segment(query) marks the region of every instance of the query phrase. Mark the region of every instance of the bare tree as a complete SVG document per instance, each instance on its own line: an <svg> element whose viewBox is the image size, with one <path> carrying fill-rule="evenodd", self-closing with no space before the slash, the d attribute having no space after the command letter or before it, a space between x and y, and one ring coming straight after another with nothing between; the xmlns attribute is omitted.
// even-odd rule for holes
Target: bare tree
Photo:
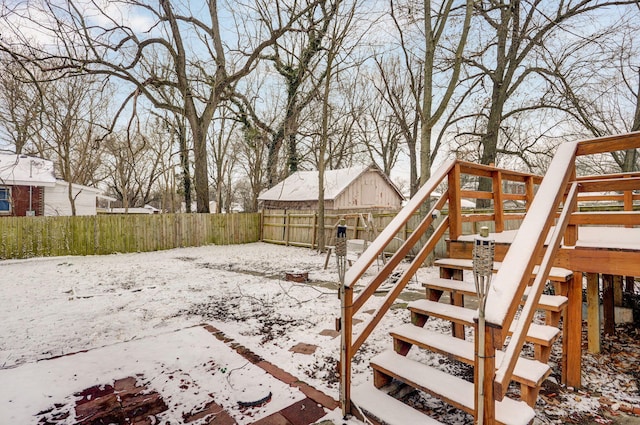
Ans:
<svg viewBox="0 0 640 425"><path fill-rule="evenodd" d="M627 14L599 32L588 37L580 38L560 51L552 52L545 56L548 71L546 75L550 88L550 94L558 109L568 115L568 126L574 127L578 123L577 136L588 137L595 137L640 130L640 52L634 42L640 34L640 28L635 23L640 12L636 8L634 13ZM638 149L609 153L613 163L608 172L617 171L628 172L640 169ZM607 162L605 158L597 157L597 168Z"/></svg>
<svg viewBox="0 0 640 425"><path fill-rule="evenodd" d="M95 185L105 177L101 174L104 148L96 141L106 125L104 118L109 106L110 92L108 88L87 77L64 78L38 84L42 96L38 105L41 109L38 115L39 123L39 131L31 139L32 149L41 156L54 161L57 175L69 183L68 192L72 215L76 215L75 199L78 194L73 191L72 184Z"/></svg>
<svg viewBox="0 0 640 425"><path fill-rule="evenodd" d="M68 0L62 3L42 1L36 14L36 2L29 5L30 10L16 8L3 15L2 20L11 36L0 40L0 50L8 51L24 61L33 63L47 71L56 71L71 74L91 74L124 81L133 89L125 98L125 104L141 94L156 107L183 116L188 121L194 146L195 182L198 212L209 212L208 158L206 136L216 109L238 82L251 71L261 54L271 46L317 3L312 2L301 7L295 2L282 7L287 13L282 15L275 26L268 26L256 18L265 12L260 7L271 7L266 2L233 3L233 13L245 12L255 18L252 24L239 22L235 33L225 37L232 42L225 43L219 22L219 6L217 0L209 0L195 5L160 0L158 5L142 0L112 1L107 8L100 8L96 2L84 3ZM56 38L58 50L40 48L32 44L15 22L27 22L38 30ZM162 94L168 89L176 90L178 101L169 103ZM133 16L145 17L146 25L136 28L128 18Z"/></svg>
<svg viewBox="0 0 640 425"><path fill-rule="evenodd" d="M271 137L269 144L267 168L268 187L274 185L278 179L277 165L281 149L286 144L288 174L297 171L301 159L298 150L298 131L302 112L314 99L317 95L324 77L322 62L324 58L323 52L326 48L326 37L337 14L341 0L323 0L313 2L306 0L307 4L312 5L302 17L300 25L305 29L299 32L292 32L278 40L274 45L272 54L264 56L272 62L275 69L284 81L283 88L286 94L283 107L283 114L276 126L270 129ZM277 9L277 16L266 16L262 18L267 22L278 22L282 20L283 9Z"/></svg>
<svg viewBox="0 0 640 425"><path fill-rule="evenodd" d="M230 193L231 189L232 169L237 157L234 147L235 145L234 140L238 140L238 121L231 118L229 109L220 109L221 116L215 122L216 128L211 138L211 145L213 172L213 180L215 185L216 207L216 213L222 213L224 206L228 210L230 203L228 191Z"/></svg>
<svg viewBox="0 0 640 425"><path fill-rule="evenodd" d="M540 74L546 72L538 62L541 50L562 44L566 39L570 39L590 25L582 25L580 29L570 27L572 22L577 24L580 17L594 18L595 14L607 7L636 3L632 1L583 0L568 2L552 2L512 0L489 0L476 3L475 10L481 18L481 24L476 29L480 41L475 52L467 56L468 63L482 74L482 86L486 88L489 98L485 108L470 118L481 120L474 124L475 130L466 133L478 139L481 164L495 164L499 154L519 154L522 147L511 149L504 143L515 139L510 134L518 136L518 132L511 132L503 123L521 113L531 115L531 111L546 107L541 100L543 91L539 91ZM490 190L491 180L481 179L479 190ZM485 206L484 200L479 200L481 206Z"/></svg>
<svg viewBox="0 0 640 425"><path fill-rule="evenodd" d="M326 166L326 156L329 143L332 116L331 112L332 106L331 102L332 86L333 79L342 74L349 66L346 60L357 44L357 40L351 40L349 44L347 42L350 35L355 15L357 1L348 2L338 1L334 4L336 14L340 17L333 22L328 37L326 51L326 62L323 74L323 85L321 95L321 122L318 152L318 225L318 249L321 251L325 249L325 208L324 174ZM344 9L340 8L344 5Z"/></svg>
<svg viewBox="0 0 640 425"><path fill-rule="evenodd" d="M387 122L392 125L397 127L401 138L409 156L409 174L410 194L414 195L419 187L418 160L418 142L420 131L421 114L419 105L423 94L423 83L421 62L405 54L403 57L405 61L404 65L407 69L402 69L401 59L396 56L391 57L386 60L376 58L376 65L377 75L373 74L370 78L370 84L375 87L376 99L370 105L385 104L389 110ZM384 149L391 153L397 150L392 145ZM437 152L437 147L432 147L432 158Z"/></svg>
<svg viewBox="0 0 640 425"><path fill-rule="evenodd" d="M0 132L1 138L12 146L16 154L20 154L23 150L33 139L39 130L39 114L41 110L41 93L34 77L7 53L0 53Z"/></svg>
<svg viewBox="0 0 640 425"><path fill-rule="evenodd" d="M105 140L105 144L108 154L106 158L106 165L109 171L107 182L110 190L122 204L123 208L142 207L151 201L158 188L158 183L160 179L167 176L173 166L171 160L172 137L164 129L157 117L153 117L150 123L143 125L137 114L132 114L126 131L114 133Z"/></svg>

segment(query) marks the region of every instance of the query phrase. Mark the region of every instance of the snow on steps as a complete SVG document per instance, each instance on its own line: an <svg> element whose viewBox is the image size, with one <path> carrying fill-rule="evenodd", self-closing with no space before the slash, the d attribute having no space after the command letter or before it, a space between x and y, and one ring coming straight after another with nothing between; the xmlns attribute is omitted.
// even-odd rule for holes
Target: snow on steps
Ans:
<svg viewBox="0 0 640 425"><path fill-rule="evenodd" d="M398 354L393 351L385 351L372 359L370 363L373 369L384 375L392 377L441 399L451 405L472 414L474 413L474 384ZM506 425L527 425L534 419L535 411L523 401L518 401L505 397L501 402L496 401L496 408L495 415L497 422ZM407 424L419 422L403 422Z"/></svg>
<svg viewBox="0 0 640 425"><path fill-rule="evenodd" d="M458 306L441 303L424 299L420 299L409 303L407 308L412 312L412 315L431 316L467 326L474 326L474 319L478 311ZM559 334L560 330L556 327L531 323L527 335L527 341L535 343L544 346L551 346ZM512 321L512 328L509 332L515 327L516 321Z"/></svg>
<svg viewBox="0 0 640 425"><path fill-rule="evenodd" d="M451 357L459 361L472 365L474 364L474 343L437 332L422 328L409 324L404 324L394 329L390 333L393 338ZM550 367L546 364L539 361L520 357L516 365L513 374L513 380L529 387L538 387L548 375L550 372ZM500 363L504 354L502 351L496 351L496 363Z"/></svg>
<svg viewBox="0 0 640 425"><path fill-rule="evenodd" d="M464 270L473 270L473 263L471 259L446 258L435 260L434 265L438 267L450 268ZM573 272L567 269L556 267L552 267L549 274L548 279L552 281L561 282L566 282L572 278ZM494 262L493 271L497 272L503 264L500 262ZM534 266L533 275L537 273L539 266Z"/></svg>
<svg viewBox="0 0 640 425"><path fill-rule="evenodd" d="M475 285L472 283L453 279L433 278L423 284L423 287L431 289L446 291L454 291L465 295L476 296ZM564 296L542 294L539 300L538 304L540 308L548 311L561 312L568 303L568 298ZM529 291L528 286L525 290L525 296Z"/></svg>
<svg viewBox="0 0 640 425"><path fill-rule="evenodd" d="M391 425L408 425L412 424L429 425L442 425L442 423L405 404L380 390L376 389L370 382L356 387L352 387L351 396L352 403L366 413L371 415L386 424Z"/></svg>

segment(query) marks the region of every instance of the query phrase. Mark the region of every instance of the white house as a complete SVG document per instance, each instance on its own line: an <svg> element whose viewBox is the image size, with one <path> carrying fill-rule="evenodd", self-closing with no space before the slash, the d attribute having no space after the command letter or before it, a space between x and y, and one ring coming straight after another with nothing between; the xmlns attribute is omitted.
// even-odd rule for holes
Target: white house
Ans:
<svg viewBox="0 0 640 425"><path fill-rule="evenodd" d="M69 183L55 178L54 165L52 161L32 156L0 153L0 216L38 216L71 215L71 204L68 193ZM72 194L75 200L76 215L96 215L96 198L102 193L99 189L75 184L71 184Z"/></svg>

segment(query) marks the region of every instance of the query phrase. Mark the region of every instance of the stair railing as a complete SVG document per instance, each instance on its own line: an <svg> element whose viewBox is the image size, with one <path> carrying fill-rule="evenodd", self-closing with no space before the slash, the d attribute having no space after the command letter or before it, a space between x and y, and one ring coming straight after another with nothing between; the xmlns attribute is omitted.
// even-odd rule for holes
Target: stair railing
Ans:
<svg viewBox="0 0 640 425"><path fill-rule="evenodd" d="M445 233L449 224L449 217L445 218L422 247L406 271L400 276L386 296L382 304L372 316L358 335L353 336L353 317L365 304L418 242L433 223L436 211L443 208L449 198L448 193L443 194L434 204L415 229L376 275L354 300L354 291L356 284L367 270L412 217L428 200L437 187L449 176L450 171L456 167L456 160L447 162L437 170L368 247L345 274L345 282L341 290L341 321L342 343L340 363L341 378L341 405L343 416L351 412L350 394L351 380L351 361L356 352L372 332L429 254L435 247L437 242Z"/></svg>
<svg viewBox="0 0 640 425"><path fill-rule="evenodd" d="M565 143L559 147L529 210L512 244L503 261L503 265L497 274L489 294L487 311L489 326L493 331L492 337L496 349L501 348L506 335L504 331L510 327L538 259L543 255L535 278L502 360L497 366L493 384L494 398L500 400L504 397L536 307L552 266L564 240L564 245L573 245L577 239L577 230L572 215L577 208L578 193L581 189L580 185L590 185L583 179L575 179L575 161L578 156L605 153L621 150L640 148L640 132L629 134L605 137L586 141ZM562 210L546 248L545 243L562 201ZM629 193L626 197L625 209L629 208ZM571 231L566 230L571 226Z"/></svg>
<svg viewBox="0 0 640 425"><path fill-rule="evenodd" d="M574 175L575 154L577 142L561 144L554 158L526 216L507 253L488 293L486 318L487 330L495 349L501 349L508 330L515 316L526 287L529 283L538 258L543 251L546 238L554 222L556 212L562 201L569 181ZM531 317L521 317L500 365L496 365L498 370L493 381L493 399L501 400L504 396L531 321ZM552 249L545 254L546 263L540 266L536 278L539 288L532 289L526 301L527 310L520 315L532 316L543 287L541 283L546 281L553 262ZM559 245L565 229L557 229L554 235ZM485 370L493 370L494 361L492 357ZM488 381L477 385L485 385L486 393ZM570 209L566 203L563 213ZM572 192L575 196L578 190L574 187Z"/></svg>
<svg viewBox="0 0 640 425"><path fill-rule="evenodd" d="M495 392L498 398L502 398L511 379L512 374L526 338L529 326L532 322L540 298L557 254L559 250L573 211L575 211L578 191L578 183L572 182L561 213L555 226L534 280L531 286L516 325L506 349L503 360L497 367L495 379Z"/></svg>

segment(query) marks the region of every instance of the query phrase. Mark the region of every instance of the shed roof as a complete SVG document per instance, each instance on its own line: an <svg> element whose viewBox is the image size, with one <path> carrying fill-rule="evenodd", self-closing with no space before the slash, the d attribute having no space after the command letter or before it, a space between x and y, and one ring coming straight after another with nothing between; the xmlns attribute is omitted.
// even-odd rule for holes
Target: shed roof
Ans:
<svg viewBox="0 0 640 425"><path fill-rule="evenodd" d="M45 159L23 155L0 153L0 184L30 186L41 186L52 187L56 185L56 180L53 162Z"/></svg>
<svg viewBox="0 0 640 425"><path fill-rule="evenodd" d="M293 174L259 196L258 201L314 201L318 199L318 190L319 186L318 175L318 171L298 171ZM350 185L361 175L370 170L376 171L382 176L398 195L402 200L404 197L395 185L375 164L365 166L358 166L341 169L325 171L324 178L325 200L334 200Z"/></svg>

